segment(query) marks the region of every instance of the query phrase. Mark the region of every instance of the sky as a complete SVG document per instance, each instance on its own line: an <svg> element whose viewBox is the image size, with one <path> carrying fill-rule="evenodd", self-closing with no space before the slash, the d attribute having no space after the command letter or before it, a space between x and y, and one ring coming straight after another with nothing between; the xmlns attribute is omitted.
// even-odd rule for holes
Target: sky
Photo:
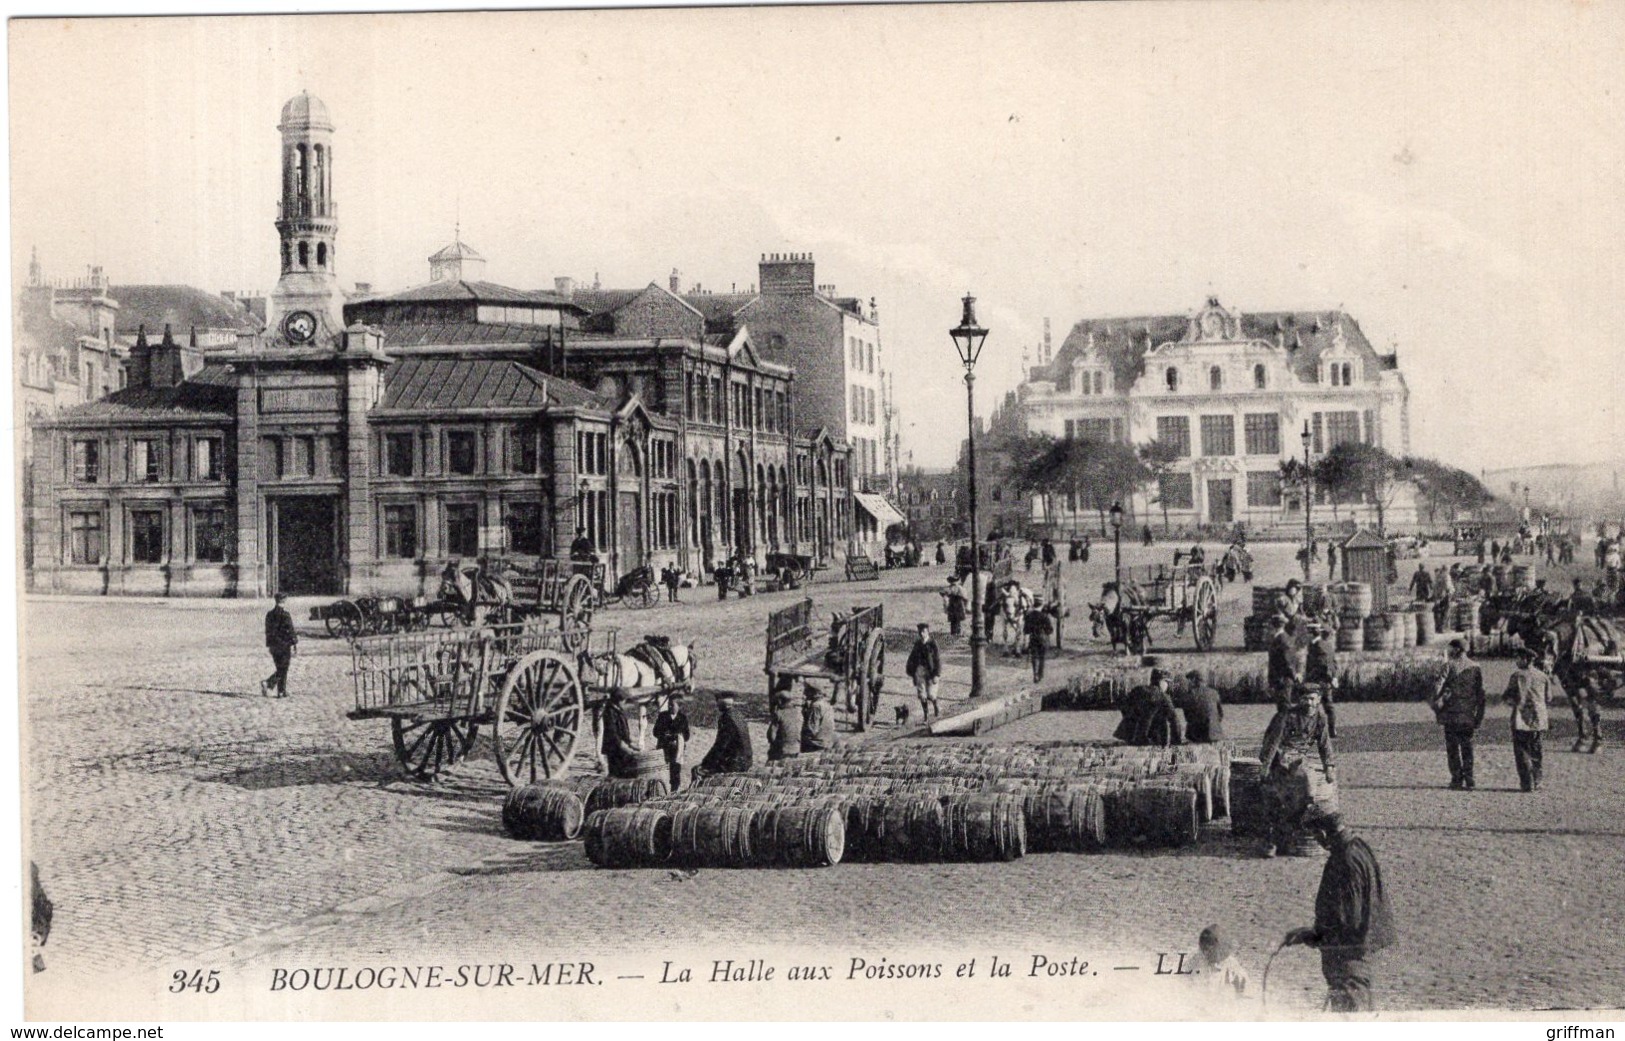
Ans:
<svg viewBox="0 0 1625 1041"><path fill-rule="evenodd" d="M561 274L623 288L679 277L719 292L754 285L761 253L813 252L819 282L879 304L883 349L895 381L905 464L950 466L962 436L963 382L948 332L969 290L990 333L978 371L979 412L1013 388L1050 317L1056 345L1082 317L1191 313L1211 295L1240 311L1347 309L1380 351L1396 348L1412 393L1412 451L1472 468L1625 458L1617 389L1625 242L1625 4L1519 3L1203 3L950 5L9 22L13 275L23 275L35 246L49 277L72 278L98 262L115 282L170 282L269 293L277 276L278 117L284 100L304 88L326 101L334 121L339 277L391 290L427 281L426 256L460 235L488 258L490 281L541 289Z"/></svg>

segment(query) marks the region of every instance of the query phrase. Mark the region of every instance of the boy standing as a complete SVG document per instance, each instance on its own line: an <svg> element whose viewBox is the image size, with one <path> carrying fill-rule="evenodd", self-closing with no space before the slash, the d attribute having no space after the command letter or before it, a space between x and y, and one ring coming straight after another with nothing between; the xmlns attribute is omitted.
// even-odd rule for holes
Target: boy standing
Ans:
<svg viewBox="0 0 1625 1041"><path fill-rule="evenodd" d="M683 706L683 692L677 689L669 695L665 706L657 716L653 729L656 745L664 754L669 773L669 791L675 793L681 789L682 773L682 758L690 737L690 724Z"/></svg>
<svg viewBox="0 0 1625 1041"><path fill-rule="evenodd" d="M938 679L941 672L940 650L932 639L928 624L922 621L918 626L918 635L906 664L906 671L913 682L922 708L922 721L929 721L933 708L940 719L940 709L937 698Z"/></svg>

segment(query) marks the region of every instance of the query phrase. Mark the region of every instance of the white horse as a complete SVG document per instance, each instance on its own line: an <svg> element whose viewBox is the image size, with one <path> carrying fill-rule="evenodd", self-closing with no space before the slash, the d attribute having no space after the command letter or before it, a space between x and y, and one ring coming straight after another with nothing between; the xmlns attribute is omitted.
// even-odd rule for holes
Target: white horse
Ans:
<svg viewBox="0 0 1625 1041"><path fill-rule="evenodd" d="M614 688L623 688L638 694L651 694L679 687L691 689L698 661L695 645L674 644L657 638L647 638L625 652L594 655L587 659L587 667L596 675L597 685Z"/></svg>

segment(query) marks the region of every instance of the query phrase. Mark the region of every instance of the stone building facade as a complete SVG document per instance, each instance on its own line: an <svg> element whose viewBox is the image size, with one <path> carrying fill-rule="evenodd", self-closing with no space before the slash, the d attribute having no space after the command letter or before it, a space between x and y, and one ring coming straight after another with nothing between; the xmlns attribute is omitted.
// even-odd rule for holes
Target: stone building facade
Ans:
<svg viewBox="0 0 1625 1041"><path fill-rule="evenodd" d="M1078 321L1050 363L1033 368L1018 393L1029 429L1063 437L1142 444L1157 439L1179 446L1174 472L1132 504L1136 517L1160 517L1165 505L1170 522L1181 526L1245 524L1255 530L1302 523L1304 504L1297 488L1283 488L1279 476L1282 461L1303 456L1302 431L1309 429L1313 458L1344 441L1363 441L1402 457L1409 452L1408 389L1395 354L1379 354L1353 318L1342 311L1239 313L1212 300L1193 314ZM1414 519L1414 501L1405 493L1387 512L1391 524ZM1074 504L1063 504L1057 524L1083 528L1089 520ZM1343 518L1363 518L1370 506L1340 505Z"/></svg>

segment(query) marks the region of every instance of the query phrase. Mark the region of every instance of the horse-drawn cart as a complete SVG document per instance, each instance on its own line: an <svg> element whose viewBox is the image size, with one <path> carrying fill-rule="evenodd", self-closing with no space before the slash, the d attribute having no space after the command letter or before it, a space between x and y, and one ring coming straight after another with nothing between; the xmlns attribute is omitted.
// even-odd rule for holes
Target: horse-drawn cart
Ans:
<svg viewBox="0 0 1625 1041"><path fill-rule="evenodd" d="M329 604L312 606L309 620L323 622L330 636L352 639L363 636L416 631L428 628L433 620L442 617L442 604L424 597L360 596L353 599L341 599Z"/></svg>
<svg viewBox="0 0 1625 1041"><path fill-rule="evenodd" d="M1097 632L1103 623L1114 647L1123 643L1131 653L1145 654L1153 644L1149 623L1156 620L1174 621L1177 634L1190 624L1196 649L1204 652L1213 649L1218 623L1218 588L1213 576L1204 564L1150 565L1123 569L1120 590L1108 582L1100 603L1091 608Z"/></svg>
<svg viewBox="0 0 1625 1041"><path fill-rule="evenodd" d="M886 648L882 605L854 608L849 614L833 613L826 639L820 641L813 627L813 604L810 598L771 613L768 618L765 664L770 701L783 676L830 683L832 704L853 714L855 729L865 731L875 718L884 682Z"/></svg>
<svg viewBox="0 0 1625 1041"><path fill-rule="evenodd" d="M678 690L691 690L695 660L691 650L653 636L623 654L618 650L616 630L556 630L535 619L520 623L360 638L351 643L355 707L349 719L389 719L395 754L410 776L430 780L468 755L482 727L488 727L496 762L503 779L515 786L568 774L577 742L585 729L596 739L604 705L617 688L638 711Z"/></svg>

